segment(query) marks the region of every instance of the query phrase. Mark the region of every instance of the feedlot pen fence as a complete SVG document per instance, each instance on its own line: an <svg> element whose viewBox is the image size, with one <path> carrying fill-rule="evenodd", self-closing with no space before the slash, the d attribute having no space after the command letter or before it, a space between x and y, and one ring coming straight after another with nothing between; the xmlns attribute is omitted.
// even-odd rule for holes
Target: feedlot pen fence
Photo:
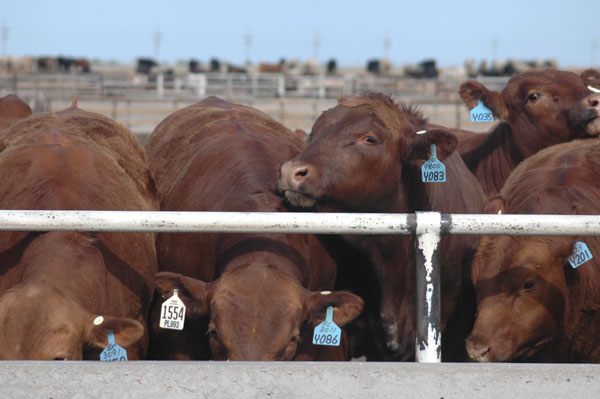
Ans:
<svg viewBox="0 0 600 399"><path fill-rule="evenodd" d="M512 397L511 389L523 389L533 382L531 395L546 391L553 397L564 388L565 394L600 392L600 365L541 365L507 364L503 365L449 364L430 365L350 362L346 363L308 363L268 364L257 362L232 362L229 366L214 362L163 362L143 361L126 364L105 364L98 362L73 362L69 366L43 362L0 362L0 383L14 389L14 396L29 397L22 385L40 388L31 392L32 397L41 397L40 392L61 392L67 397L79 392L91 397L109 397L131 388L130 380L134 377L138 394L124 395L130 397L142 397L149 392L194 396L215 393L227 396L257 394L285 397L301 397L306 395L336 397L360 397L372 392L388 398L403 391L409 396L440 397L453 392L462 397L479 397L487 392L497 397ZM206 212L83 211L32 211L0 210L0 231L82 231L236 233L386 234L415 235L416 305L416 362L421 363L441 363L440 303L440 238L442 234L592 236L600 236L600 215L517 215L441 214L437 212L420 212L409 214ZM81 386L90 382L110 390L100 392L88 391ZM71 374L69 378L57 379L48 374L48 367L53 367L52 375L58 371ZM425 376L432 377L429 388L415 386ZM354 383L344 382L346 373L354 374ZM225 383L228 375L236 378L235 384ZM155 385L162 387L157 391L144 391ZM320 380L316 385L307 384L311 378ZM417 389L413 394L405 389L407 385ZM389 386L398 386L402 391L389 390ZM290 381L290 387L281 384L285 379ZM478 375L492 380L475 380ZM388 381L386 387L379 386L383 381Z"/></svg>

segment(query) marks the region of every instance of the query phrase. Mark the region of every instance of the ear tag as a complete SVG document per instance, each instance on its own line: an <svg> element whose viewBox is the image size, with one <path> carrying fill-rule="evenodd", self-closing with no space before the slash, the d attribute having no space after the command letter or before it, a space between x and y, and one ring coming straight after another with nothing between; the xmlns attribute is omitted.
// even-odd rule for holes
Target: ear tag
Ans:
<svg viewBox="0 0 600 399"><path fill-rule="evenodd" d="M446 182L446 168L444 164L436 158L436 145L431 143L431 155L430 159L425 162L422 167L422 182L426 183L435 182Z"/></svg>
<svg viewBox="0 0 600 399"><path fill-rule="evenodd" d="M178 290L175 289L172 296L163 303L161 308L160 323L160 327L167 329L181 330L184 328L184 324L186 311L186 307L178 296Z"/></svg>
<svg viewBox="0 0 600 399"><path fill-rule="evenodd" d="M328 305L326 313L326 320L315 327L314 332L312 344L314 345L335 346L340 346L341 336L341 329L334 323L333 318L333 307Z"/></svg>
<svg viewBox="0 0 600 399"><path fill-rule="evenodd" d="M478 100L478 105L471 110L470 112L471 122L493 122L494 119L492 111L485 106L481 100Z"/></svg>
<svg viewBox="0 0 600 399"><path fill-rule="evenodd" d="M115 340L113 331L109 331L108 336L108 346L101 352L100 357L100 361L108 362L123 361L128 361L126 350L115 343Z"/></svg>
<svg viewBox="0 0 600 399"><path fill-rule="evenodd" d="M600 93L600 89L598 89L590 85L588 85L587 88L591 91L595 93Z"/></svg>
<svg viewBox="0 0 600 399"><path fill-rule="evenodd" d="M568 260L571 265L574 269L585 263L593 258L593 256L586 243L582 242L575 242L573 248L573 252L571 256L569 256Z"/></svg>

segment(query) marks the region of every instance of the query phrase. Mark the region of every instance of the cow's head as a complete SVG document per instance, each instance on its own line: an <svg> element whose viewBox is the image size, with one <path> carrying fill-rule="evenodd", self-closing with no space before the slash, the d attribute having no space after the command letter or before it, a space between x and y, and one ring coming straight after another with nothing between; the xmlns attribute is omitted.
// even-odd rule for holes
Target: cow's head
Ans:
<svg viewBox="0 0 600 399"><path fill-rule="evenodd" d="M551 237L487 236L482 238L472 264L472 278L476 289L477 299L477 318L473 329L466 343L468 353L472 359L487 362L529 358L537 353L561 331L569 302L567 291L570 280L574 272L566 261L573 251L574 237ZM488 211L495 213L499 211L507 212L506 201L498 195L488 203Z"/></svg>
<svg viewBox="0 0 600 399"><path fill-rule="evenodd" d="M492 111L495 117L510 124L523 156L528 156L545 147L577 138L600 136L600 94L591 90L588 86L597 78L597 71L587 70L580 76L571 72L551 70L520 73L511 78L502 92L491 91L478 81L467 81L460 86L459 94L468 108L473 109L480 100Z"/></svg>
<svg viewBox="0 0 600 399"><path fill-rule="evenodd" d="M176 273L162 272L157 274L155 281L159 293L166 298L170 297L174 289L178 289L179 296L186 306L186 317L190 318L208 315L210 320L207 332L213 360L292 360L296 354L299 344L305 340L312 340L313 331L312 327L325 320L327 306L332 306L334 311L333 320L340 328L358 316L363 307L363 301L355 295L344 291L328 292L312 292L304 288L295 280L277 270L274 266L254 263L246 267L240 267L225 273L218 280L208 283Z"/></svg>
<svg viewBox="0 0 600 399"><path fill-rule="evenodd" d="M97 353L108 345L108 335L111 330L115 337L115 342L122 347L127 347L138 341L145 333L144 327L136 320L106 315L102 316L91 313L60 291L42 284L17 286L5 292L0 299L0 360L73 360L90 359L86 353Z"/></svg>
<svg viewBox="0 0 600 399"><path fill-rule="evenodd" d="M436 144L438 160L443 160L455 150L457 143L456 136L443 130L425 131L426 123L419 112L409 107L395 104L389 97L377 93L344 100L335 107L323 113L313 127L308 146L295 158L282 165L278 189L292 206L304 208L315 208L328 211L405 211L407 206L402 184L403 171L408 168L415 171L430 157L430 144Z"/></svg>
<svg viewBox="0 0 600 399"><path fill-rule="evenodd" d="M278 189L292 206L337 212L413 212L431 207L433 197L446 199L449 188L459 180L448 177L448 185L425 184L421 180L421 166L431 157L431 145L435 143L437 160L444 161L456 150L457 140L453 134L441 129L427 130L426 122L420 113L410 107L396 104L389 97L379 94L371 94L355 98L342 100L337 106L323 113L315 123L308 146L295 158L282 165ZM377 271L379 283L382 288L380 312L386 350L391 358L409 358L413 354L414 344L414 288L412 283L414 279L413 248L410 240L406 238L395 242L397 257L405 259L406 264L398 264L394 270Z"/></svg>

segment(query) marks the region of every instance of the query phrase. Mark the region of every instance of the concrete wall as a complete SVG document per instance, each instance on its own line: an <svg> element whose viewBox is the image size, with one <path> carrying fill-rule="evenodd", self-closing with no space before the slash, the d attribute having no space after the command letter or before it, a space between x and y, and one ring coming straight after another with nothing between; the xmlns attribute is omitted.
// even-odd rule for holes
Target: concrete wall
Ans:
<svg viewBox="0 0 600 399"><path fill-rule="evenodd" d="M256 397L279 398L328 398L417 398L421 399L484 398L540 398L600 398L600 365L466 364L367 363L363 362L337 363L309 363L299 362L277 363L207 362L138 362L116 363L84 362L0 362L0 398L243 398Z"/></svg>

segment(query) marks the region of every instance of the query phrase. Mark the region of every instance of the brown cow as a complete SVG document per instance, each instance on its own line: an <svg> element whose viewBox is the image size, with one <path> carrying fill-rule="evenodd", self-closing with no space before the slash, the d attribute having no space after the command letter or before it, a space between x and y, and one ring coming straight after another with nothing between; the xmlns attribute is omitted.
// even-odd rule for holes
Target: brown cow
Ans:
<svg viewBox="0 0 600 399"><path fill-rule="evenodd" d="M459 155L454 153L458 141L453 135L443 130L431 130L424 134L415 134L426 127L426 120L411 107L394 103L390 98L380 94L370 94L351 99L343 99L340 104L322 114L313 127L308 146L299 156L283 165L278 188L291 205L320 211L349 212L392 212L403 213L432 210L450 213L479 213L484 205L484 195L475 179L465 166ZM370 323L375 323L368 335L377 339L375 353L368 354L371 359L413 359L415 342L415 305L414 244L411 236L345 236L346 242L369 257L377 285L369 289L379 293ZM462 347L474 316L467 307L469 290L469 265L478 241L477 237L449 236L442 238L441 251L444 255L442 267L442 320L447 332L442 338L466 356ZM436 144L438 158L447 166L447 183L422 183L421 178L421 166L430 157L430 144ZM464 302L465 306L459 313L469 320L457 322L450 321ZM366 265L343 265L339 271L368 269ZM460 356L451 350L444 353L450 360ZM367 308L372 307L367 298Z"/></svg>
<svg viewBox="0 0 600 399"><path fill-rule="evenodd" d="M512 78L501 92L490 91L481 83L474 81L468 81L462 84L459 91L464 102L472 110L480 99L501 122L494 126L488 134L475 135L460 141L458 149L466 164L476 177L488 195L493 195L499 191L512 170L524 159L549 146L579 138L596 137L600 134L600 120L598 112L600 108L600 95L591 91L587 86L598 72L590 69L579 76L571 72L553 70L522 72Z"/></svg>
<svg viewBox="0 0 600 399"><path fill-rule="evenodd" d="M13 94L0 98L0 130L5 129L18 120L26 118L32 114L30 107L17 96Z"/></svg>
<svg viewBox="0 0 600 399"><path fill-rule="evenodd" d="M334 306L334 321L341 327L360 313L363 305L361 298L347 292L334 292L324 295L320 291L333 289L336 273L336 265L314 235L274 234L159 234L157 244L160 273L156 277L157 291L167 298L176 287L188 309L183 332L160 331L155 313L151 342L151 356L155 358L198 359L207 358L207 338L213 359L250 360L290 360L295 356L304 360L317 358L340 360L347 355L332 349L315 352L311 345L313 327L324 320L327 306ZM281 164L299 153L303 142L295 134L262 112L211 97L170 115L155 129L147 144L150 166L162 196L161 209L169 211L221 211L268 212L283 211L282 200L274 190Z"/></svg>
<svg viewBox="0 0 600 399"><path fill-rule="evenodd" d="M477 291L478 309L476 323L467 343L467 350L473 359L479 361L507 361L514 360L572 362L600 362L600 237L487 236L483 237L473 262L472 276ZM488 206L491 212L526 214L600 214L600 142L596 140L578 140L548 148L527 159L511 174L499 196L491 200ZM572 254L575 241L586 242L594 258L575 269L566 260Z"/></svg>
<svg viewBox="0 0 600 399"><path fill-rule="evenodd" d="M145 327L153 291L153 278L157 268L154 234L146 233L2 232L0 236L0 337L0 359L97 359L101 350L107 346L107 333L113 330L117 345L127 348L129 359L143 358L146 350L148 335ZM100 115L79 110L75 106L59 113L38 115L16 122L3 132L0 156L0 209L85 210L158 210L158 200L154 192L141 147L127 129Z"/></svg>

